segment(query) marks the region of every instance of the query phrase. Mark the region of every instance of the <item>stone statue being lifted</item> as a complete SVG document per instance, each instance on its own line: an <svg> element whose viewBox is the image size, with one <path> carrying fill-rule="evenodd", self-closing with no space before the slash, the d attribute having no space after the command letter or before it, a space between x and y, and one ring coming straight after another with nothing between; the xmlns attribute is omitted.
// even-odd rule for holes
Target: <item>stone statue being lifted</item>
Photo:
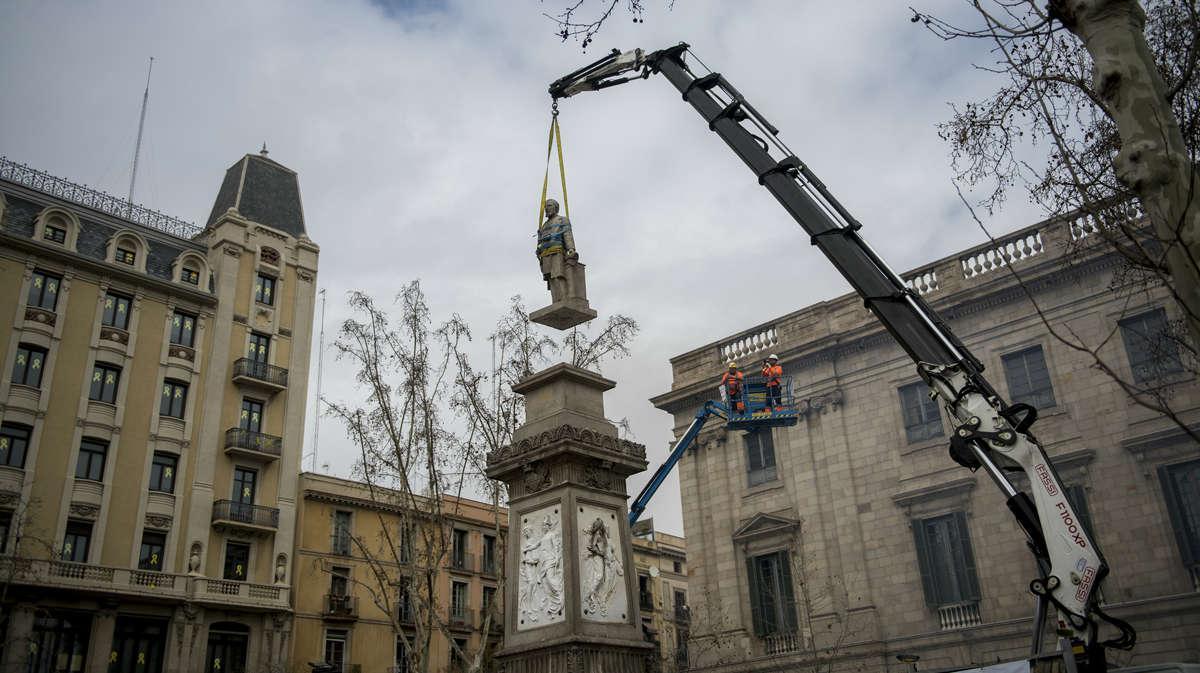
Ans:
<svg viewBox="0 0 1200 673"><path fill-rule="evenodd" d="M536 252L543 277L551 293L552 305L531 313L531 321L565 330L595 318L597 314L588 304L585 280L585 267L579 260L569 219L559 213L559 204L553 198L545 201L545 221L539 226Z"/></svg>

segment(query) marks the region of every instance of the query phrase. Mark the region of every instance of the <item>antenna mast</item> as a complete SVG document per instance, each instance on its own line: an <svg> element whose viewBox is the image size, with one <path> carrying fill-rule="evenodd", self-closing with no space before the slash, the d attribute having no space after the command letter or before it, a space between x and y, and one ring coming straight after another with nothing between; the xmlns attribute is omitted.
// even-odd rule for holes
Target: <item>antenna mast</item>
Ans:
<svg viewBox="0 0 1200 673"><path fill-rule="evenodd" d="M317 463L319 430L321 415L321 403L325 326L326 291L323 287L319 292L321 299L321 326L319 336L317 382L317 393L315 409L316 413L314 424L314 432L312 458L312 471L316 471Z"/></svg>
<svg viewBox="0 0 1200 673"><path fill-rule="evenodd" d="M148 100L149 86L153 63L153 57L150 57L146 83L141 109L137 136L133 158L129 191L127 200L130 212L132 208L134 191L141 145L143 136L144 124Z"/></svg>

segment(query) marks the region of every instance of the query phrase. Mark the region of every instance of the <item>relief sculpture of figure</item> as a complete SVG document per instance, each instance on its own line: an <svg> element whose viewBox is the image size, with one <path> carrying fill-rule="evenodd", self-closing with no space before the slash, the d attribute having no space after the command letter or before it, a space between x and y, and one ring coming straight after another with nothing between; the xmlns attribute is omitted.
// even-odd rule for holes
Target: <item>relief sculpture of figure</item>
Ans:
<svg viewBox="0 0 1200 673"><path fill-rule="evenodd" d="M519 600L522 614L526 620L537 623L544 614L551 621L562 612L563 600L562 544L557 520L548 514L542 521L540 532L529 526L525 526L522 531L523 536L520 573L521 587Z"/></svg>
<svg viewBox="0 0 1200 673"><path fill-rule="evenodd" d="M619 580L623 575L623 569L616 549L610 537L608 527L602 518L597 517L585 531L588 540L584 554L583 568L585 595L583 610L585 614L590 614L606 618L610 602Z"/></svg>
<svg viewBox="0 0 1200 673"><path fill-rule="evenodd" d="M570 298L584 298L586 294L583 274L569 219L559 213L559 204L553 199L547 199L545 203L546 220L539 226L536 252L542 273L554 303Z"/></svg>

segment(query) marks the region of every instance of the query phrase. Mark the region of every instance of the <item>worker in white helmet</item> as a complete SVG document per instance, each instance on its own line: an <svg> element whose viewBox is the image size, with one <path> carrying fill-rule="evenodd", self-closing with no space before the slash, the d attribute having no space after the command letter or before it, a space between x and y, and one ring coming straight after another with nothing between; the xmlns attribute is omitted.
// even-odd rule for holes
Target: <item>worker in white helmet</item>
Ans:
<svg viewBox="0 0 1200 673"><path fill-rule="evenodd" d="M766 410L771 411L782 411L781 383L782 373L782 368L778 363L778 356L772 352L763 362L762 373L766 389Z"/></svg>

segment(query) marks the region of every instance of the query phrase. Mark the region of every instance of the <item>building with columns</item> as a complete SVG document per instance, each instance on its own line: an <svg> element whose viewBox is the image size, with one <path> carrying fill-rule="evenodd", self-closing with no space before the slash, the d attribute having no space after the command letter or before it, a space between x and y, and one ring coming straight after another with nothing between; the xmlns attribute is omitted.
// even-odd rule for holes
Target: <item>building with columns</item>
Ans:
<svg viewBox="0 0 1200 673"><path fill-rule="evenodd" d="M12 326L0 331L0 572L4 626L3 670L74 672L161 671L220 673L282 670L290 654L292 563L318 252L306 233L297 176L265 153L242 156L227 172L203 228L6 160L0 160L0 312Z"/></svg>
<svg viewBox="0 0 1200 673"><path fill-rule="evenodd" d="M1032 636L1034 562L1000 492L985 475L958 467L947 454L951 419L928 396L913 364L856 296L850 294L804 307L672 358L673 387L651 401L672 415L679 435L705 400L717 398L717 383L728 359L752 374L772 351L793 379L801 420L797 426L749 433L731 432L712 420L679 464L685 533L690 553L691 667L703 671L813 670L908 671L915 656L921 671L952 670L1026 657ZM1103 586L1104 610L1133 624L1140 636L1134 652L1113 654L1112 664L1200 660L1200 449L1178 423L1134 402L1092 358L1054 338L1026 295L1027 288L1055 329L1099 346L1099 356L1136 388L1161 392L1186 427L1200 428L1200 389L1185 349L1162 337L1180 317L1165 288L1128 276L1109 247L1094 244L1098 225L1086 215L1046 221L902 274L911 289L927 300L986 368L990 382L1007 398L1036 406L1041 416L1034 429L1113 570ZM1009 265L1022 275L1023 289L1008 271Z"/></svg>
<svg viewBox="0 0 1200 673"><path fill-rule="evenodd" d="M686 545L684 538L655 529L653 519L645 519L634 524L632 528L634 561L638 584L638 597L643 629L657 648L659 670L668 673L687 669L687 643L690 620L687 595L688 587Z"/></svg>

